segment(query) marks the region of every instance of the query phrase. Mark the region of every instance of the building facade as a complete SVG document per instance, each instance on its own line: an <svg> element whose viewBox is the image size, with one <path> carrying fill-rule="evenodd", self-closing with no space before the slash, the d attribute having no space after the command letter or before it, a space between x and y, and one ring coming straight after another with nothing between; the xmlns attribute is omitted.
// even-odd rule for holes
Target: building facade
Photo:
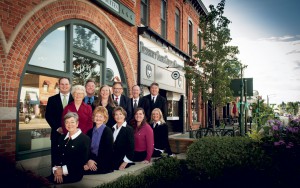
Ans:
<svg viewBox="0 0 300 188"><path fill-rule="evenodd" d="M138 84L142 86L144 95L149 94L149 85L153 82L158 82L161 88L160 93L168 99L168 123L172 132L184 132L194 123L205 122L205 112L200 95L192 95L190 88L185 80L183 68L186 62L191 62L193 53L188 43L193 43L201 47L202 43L198 26L200 16L204 16L208 13L201 1L197 0L77 0L5 0L0 2L0 36L1 40L0 51L0 115L0 153L13 159L21 160L49 154L50 147L49 126L46 122L44 116L48 98L58 92L58 78L63 76L71 79L73 84L84 84L85 80L92 78L96 79L98 87L103 84L112 85L114 80L121 80L124 86L124 93L129 96L132 85Z"/></svg>

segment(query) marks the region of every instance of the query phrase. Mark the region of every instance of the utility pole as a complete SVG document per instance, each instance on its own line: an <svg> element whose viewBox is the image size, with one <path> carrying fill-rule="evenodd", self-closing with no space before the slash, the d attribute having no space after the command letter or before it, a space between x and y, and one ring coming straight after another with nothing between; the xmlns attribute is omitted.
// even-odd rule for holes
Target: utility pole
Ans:
<svg viewBox="0 0 300 188"><path fill-rule="evenodd" d="M244 84L243 73L243 69L247 67L249 65L242 65L241 63L241 87L240 102L240 119L239 117L240 123L239 121L240 129L240 134L241 136L245 136L245 132L244 117L244 105L243 101L244 95Z"/></svg>

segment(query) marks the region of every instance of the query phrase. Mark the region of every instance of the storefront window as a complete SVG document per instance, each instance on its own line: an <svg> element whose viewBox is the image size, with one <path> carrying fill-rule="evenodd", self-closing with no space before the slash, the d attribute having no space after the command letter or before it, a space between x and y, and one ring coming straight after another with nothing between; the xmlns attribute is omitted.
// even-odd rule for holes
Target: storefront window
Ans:
<svg viewBox="0 0 300 188"><path fill-rule="evenodd" d="M179 107L178 104L179 106L179 101L168 100L168 116L171 117L177 117L179 116L178 109L179 111Z"/></svg>
<svg viewBox="0 0 300 188"><path fill-rule="evenodd" d="M50 147L50 137L51 129L45 119L45 111L47 103L49 97L57 93L56 89L54 87L58 80L57 78L33 74L26 73L23 79L23 84L21 88L20 98L19 117L19 131L18 148L19 152L41 149L45 148ZM49 85L43 85L45 81L49 83ZM45 86L47 86L48 90L45 90Z"/></svg>
<svg viewBox="0 0 300 188"><path fill-rule="evenodd" d="M74 25L73 34L73 45L74 47L84 51L98 55L102 55L101 52L101 47L100 42L101 44L101 38L92 31L89 29L79 25Z"/></svg>
<svg viewBox="0 0 300 188"><path fill-rule="evenodd" d="M59 27L46 36L40 43L33 54L29 63L29 65L32 65L45 68L61 71L65 71L66 66L65 65L65 27Z"/></svg>

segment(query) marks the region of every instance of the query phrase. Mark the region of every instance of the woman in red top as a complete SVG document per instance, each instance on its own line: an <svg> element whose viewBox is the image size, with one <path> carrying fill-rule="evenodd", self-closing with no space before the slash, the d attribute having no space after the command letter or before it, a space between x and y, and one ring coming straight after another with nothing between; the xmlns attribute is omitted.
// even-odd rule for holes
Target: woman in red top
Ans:
<svg viewBox="0 0 300 188"><path fill-rule="evenodd" d="M134 130L134 140L135 146L134 161L138 162L143 161L143 163L149 163L154 149L154 142L153 131L149 124L146 122L145 113L143 109L144 108L137 107L134 113L134 118L131 122L131 124Z"/></svg>
<svg viewBox="0 0 300 188"><path fill-rule="evenodd" d="M74 99L74 101L68 104L64 109L62 116L62 126L63 124L63 117L69 112L75 112L78 114L79 118L79 123L78 128L80 128L83 133L86 134L92 127L93 129L92 109L90 105L84 103L83 100L86 95L85 87L80 85L76 85L72 87L72 89L71 93ZM66 128L63 125L63 131L65 135L67 132Z"/></svg>

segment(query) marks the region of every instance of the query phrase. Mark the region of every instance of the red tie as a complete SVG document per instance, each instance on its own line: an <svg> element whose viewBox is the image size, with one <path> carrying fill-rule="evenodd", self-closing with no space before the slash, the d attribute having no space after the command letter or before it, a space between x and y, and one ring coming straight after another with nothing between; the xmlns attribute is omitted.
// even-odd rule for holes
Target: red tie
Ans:
<svg viewBox="0 0 300 188"><path fill-rule="evenodd" d="M115 98L116 102L118 102L118 97Z"/></svg>

